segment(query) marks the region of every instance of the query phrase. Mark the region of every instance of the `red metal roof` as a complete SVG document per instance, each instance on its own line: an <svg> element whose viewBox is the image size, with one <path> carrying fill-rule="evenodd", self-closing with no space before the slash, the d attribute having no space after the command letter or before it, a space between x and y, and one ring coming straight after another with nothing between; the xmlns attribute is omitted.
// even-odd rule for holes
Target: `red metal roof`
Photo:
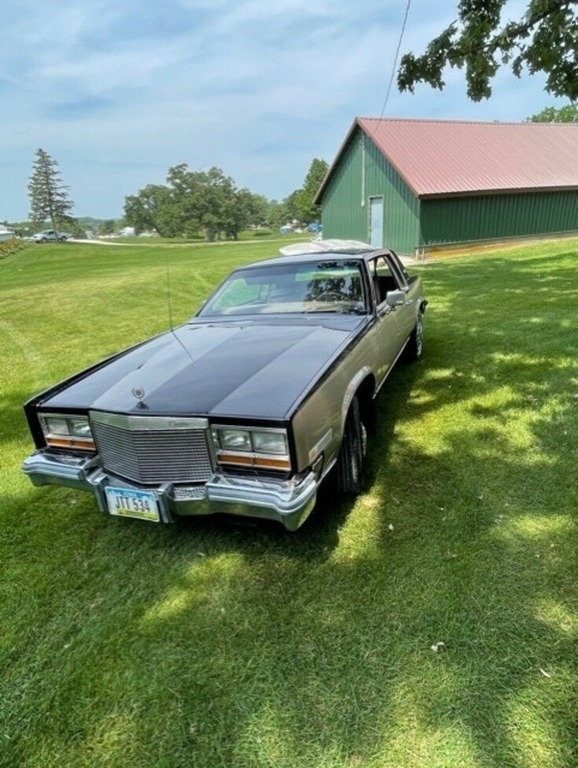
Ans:
<svg viewBox="0 0 578 768"><path fill-rule="evenodd" d="M418 197L501 192L571 189L578 189L578 124L565 123L512 123L427 120L356 118L348 137L346 144L358 126L384 155Z"/></svg>

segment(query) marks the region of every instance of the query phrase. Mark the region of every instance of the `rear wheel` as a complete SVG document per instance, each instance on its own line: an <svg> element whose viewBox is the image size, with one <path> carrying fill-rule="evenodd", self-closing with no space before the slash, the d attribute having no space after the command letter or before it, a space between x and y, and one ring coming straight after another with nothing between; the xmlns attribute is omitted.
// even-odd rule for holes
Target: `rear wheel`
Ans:
<svg viewBox="0 0 578 768"><path fill-rule="evenodd" d="M360 492L362 484L363 465L366 451L367 437L367 431L361 419L358 399L355 397L351 404L346 420L344 433L339 456L335 469L335 475L337 490L341 493L354 496Z"/></svg>

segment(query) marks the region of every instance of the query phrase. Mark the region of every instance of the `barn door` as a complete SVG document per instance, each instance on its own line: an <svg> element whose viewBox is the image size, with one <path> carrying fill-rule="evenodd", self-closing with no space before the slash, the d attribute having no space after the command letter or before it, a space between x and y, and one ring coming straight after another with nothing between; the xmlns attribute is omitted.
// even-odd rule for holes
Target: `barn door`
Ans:
<svg viewBox="0 0 578 768"><path fill-rule="evenodd" d="M369 206L370 222L369 220L370 242L371 246L377 248L383 248L384 214L384 204L383 197L379 197L370 197Z"/></svg>

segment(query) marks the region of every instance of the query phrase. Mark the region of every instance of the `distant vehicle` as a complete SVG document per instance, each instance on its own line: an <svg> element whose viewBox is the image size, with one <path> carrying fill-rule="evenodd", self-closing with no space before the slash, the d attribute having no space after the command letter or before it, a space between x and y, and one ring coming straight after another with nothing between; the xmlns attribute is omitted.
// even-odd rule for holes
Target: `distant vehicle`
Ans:
<svg viewBox="0 0 578 768"><path fill-rule="evenodd" d="M0 225L0 242L3 242L12 239L16 237L15 231L14 230L3 225Z"/></svg>
<svg viewBox="0 0 578 768"><path fill-rule="evenodd" d="M69 233L62 232L58 232L55 230L49 229L51 230L45 230L35 234L32 238L33 241L38 243L53 242L64 242L70 237Z"/></svg>
<svg viewBox="0 0 578 768"><path fill-rule="evenodd" d="M292 226L288 224L280 227L279 230L280 234L288 234L293 232L294 231Z"/></svg>
<svg viewBox="0 0 578 768"><path fill-rule="evenodd" d="M321 223L317 222L311 222L307 227L307 231L314 233L319 233L322 231L322 227Z"/></svg>

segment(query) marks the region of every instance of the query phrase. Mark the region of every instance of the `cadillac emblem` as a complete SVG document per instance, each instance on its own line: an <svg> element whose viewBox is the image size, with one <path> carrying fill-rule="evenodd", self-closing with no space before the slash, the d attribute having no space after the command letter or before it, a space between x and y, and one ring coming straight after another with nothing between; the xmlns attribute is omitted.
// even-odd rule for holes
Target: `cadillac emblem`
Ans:
<svg viewBox="0 0 578 768"><path fill-rule="evenodd" d="M144 389L140 387L135 387L131 390L133 395L139 402L143 400L146 394Z"/></svg>

